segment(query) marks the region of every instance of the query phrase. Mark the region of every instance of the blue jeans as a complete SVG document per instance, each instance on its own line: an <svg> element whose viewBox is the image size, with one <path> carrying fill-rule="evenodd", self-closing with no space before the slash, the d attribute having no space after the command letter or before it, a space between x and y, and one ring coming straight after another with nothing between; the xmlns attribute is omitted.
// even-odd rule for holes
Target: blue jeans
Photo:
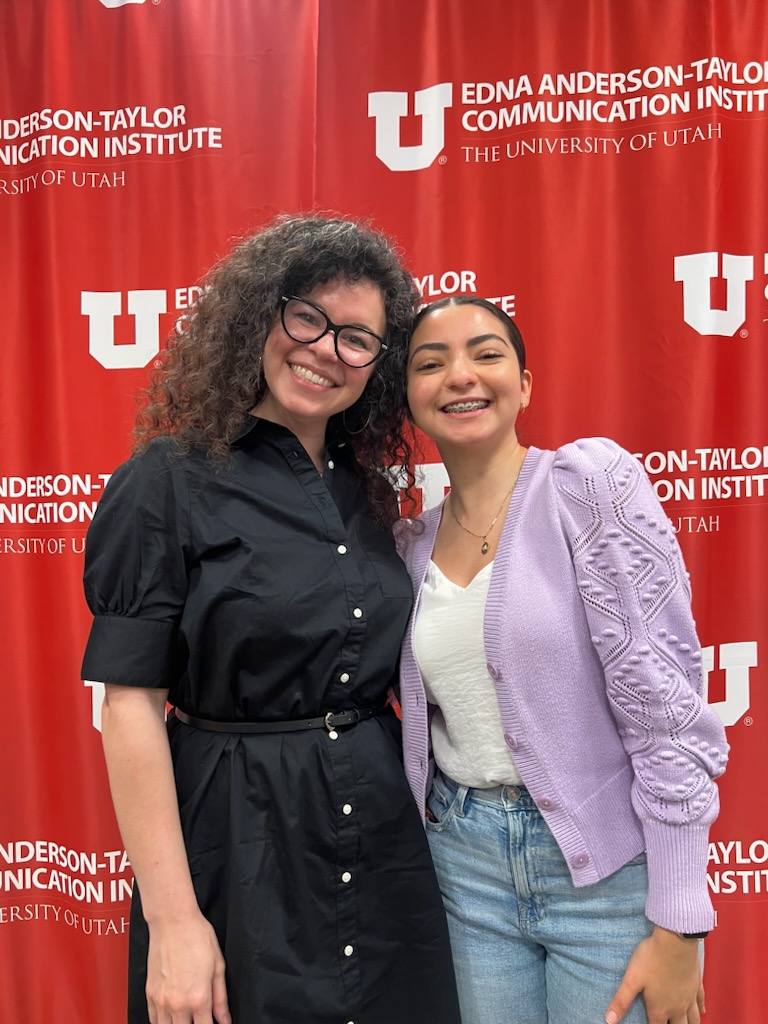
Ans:
<svg viewBox="0 0 768 1024"><path fill-rule="evenodd" d="M503 785L490 790L466 789L438 773L427 805L436 822L427 821L427 833L447 913L460 999L463 1024L600 1024L637 944L653 930L644 913L647 884L645 855L641 855L601 882L582 888L574 887L565 861L549 829L525 788ZM637 997L624 1019L624 1024L648 1024L642 997Z"/></svg>

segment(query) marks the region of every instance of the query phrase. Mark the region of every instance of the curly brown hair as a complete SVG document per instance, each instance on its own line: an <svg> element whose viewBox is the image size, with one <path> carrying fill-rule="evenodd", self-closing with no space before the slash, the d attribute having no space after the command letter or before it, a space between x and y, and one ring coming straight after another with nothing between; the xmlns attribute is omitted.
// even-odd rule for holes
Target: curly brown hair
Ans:
<svg viewBox="0 0 768 1024"><path fill-rule="evenodd" d="M367 226L353 220L315 216L283 216L241 243L205 278L204 289L190 316L182 322L155 364L134 431L136 447L142 451L153 437L172 434L182 452L198 447L222 459L229 454L230 444L263 394L266 386L260 368L264 343L277 318L281 295L309 293L315 286L339 279L349 282L368 279L381 288L385 306L387 350L377 363L361 397L343 414L330 418L327 440L345 441L353 450L361 480L377 520L389 526L398 516L394 492L383 471L396 466L403 467L408 487L413 483L410 432L405 423L405 370L409 337L419 297L413 277L402 265L391 239Z"/></svg>

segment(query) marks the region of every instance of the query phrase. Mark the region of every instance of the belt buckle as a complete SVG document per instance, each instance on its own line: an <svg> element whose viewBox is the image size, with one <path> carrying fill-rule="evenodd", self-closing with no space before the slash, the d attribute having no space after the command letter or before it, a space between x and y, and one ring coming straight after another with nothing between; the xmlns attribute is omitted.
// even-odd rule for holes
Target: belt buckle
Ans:
<svg viewBox="0 0 768 1024"><path fill-rule="evenodd" d="M338 732L335 727L333 720L334 714L333 712L328 712L324 717L324 723L325 727L328 731L328 736L330 740L334 740L338 739Z"/></svg>

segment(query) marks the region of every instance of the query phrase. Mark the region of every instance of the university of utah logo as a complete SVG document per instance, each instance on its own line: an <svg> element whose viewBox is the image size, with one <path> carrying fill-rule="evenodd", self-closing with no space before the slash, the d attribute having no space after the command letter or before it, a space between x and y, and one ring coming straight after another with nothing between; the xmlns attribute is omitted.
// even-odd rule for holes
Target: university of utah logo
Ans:
<svg viewBox="0 0 768 1024"><path fill-rule="evenodd" d="M731 726L742 720L750 708L750 670L758 666L758 643L754 641L742 641L709 646L702 649L702 667L706 700L710 673L717 668L725 672L725 692L723 701L710 702L725 726Z"/></svg>
<svg viewBox="0 0 768 1024"><path fill-rule="evenodd" d="M375 150L377 157L392 171L410 171L429 168L444 147L444 114L446 109L452 105L452 83L441 83L414 93L413 113L421 118L422 140L418 145L402 146L400 140L400 119L408 115L408 92L369 92L368 115L376 119Z"/></svg>
<svg viewBox="0 0 768 1024"><path fill-rule="evenodd" d="M81 293L81 313L88 318L89 330L89 354L106 369L139 368L145 366L160 351L160 317L167 312L167 293L163 290L136 290L127 292L127 314L134 319L134 342L119 345L116 341L115 320L124 314L121 292L91 292L85 291Z"/></svg>
<svg viewBox="0 0 768 1024"><path fill-rule="evenodd" d="M733 255L714 251L696 253L675 257L674 264L675 281L683 283L683 320L701 335L733 336L745 322L747 314L746 303L747 293L746 284L755 277L754 257L746 255ZM719 278L724 279L726 286L726 297L725 308L712 307L711 282ZM768 253L764 261L768 273Z"/></svg>

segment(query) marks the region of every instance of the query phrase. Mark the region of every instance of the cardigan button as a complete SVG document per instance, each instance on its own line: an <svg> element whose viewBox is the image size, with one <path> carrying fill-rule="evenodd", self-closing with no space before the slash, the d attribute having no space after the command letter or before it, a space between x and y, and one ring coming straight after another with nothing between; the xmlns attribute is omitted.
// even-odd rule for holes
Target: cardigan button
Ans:
<svg viewBox="0 0 768 1024"><path fill-rule="evenodd" d="M508 733L505 733L504 736L505 741L511 750L515 751L519 748L519 744L517 739L512 735Z"/></svg>
<svg viewBox="0 0 768 1024"><path fill-rule="evenodd" d="M585 867L589 862L590 859L587 853L583 852L578 854L571 859L571 866L577 869Z"/></svg>
<svg viewBox="0 0 768 1024"><path fill-rule="evenodd" d="M496 666L488 662L487 667L488 672L492 679L498 681L502 678L502 674L500 669Z"/></svg>

